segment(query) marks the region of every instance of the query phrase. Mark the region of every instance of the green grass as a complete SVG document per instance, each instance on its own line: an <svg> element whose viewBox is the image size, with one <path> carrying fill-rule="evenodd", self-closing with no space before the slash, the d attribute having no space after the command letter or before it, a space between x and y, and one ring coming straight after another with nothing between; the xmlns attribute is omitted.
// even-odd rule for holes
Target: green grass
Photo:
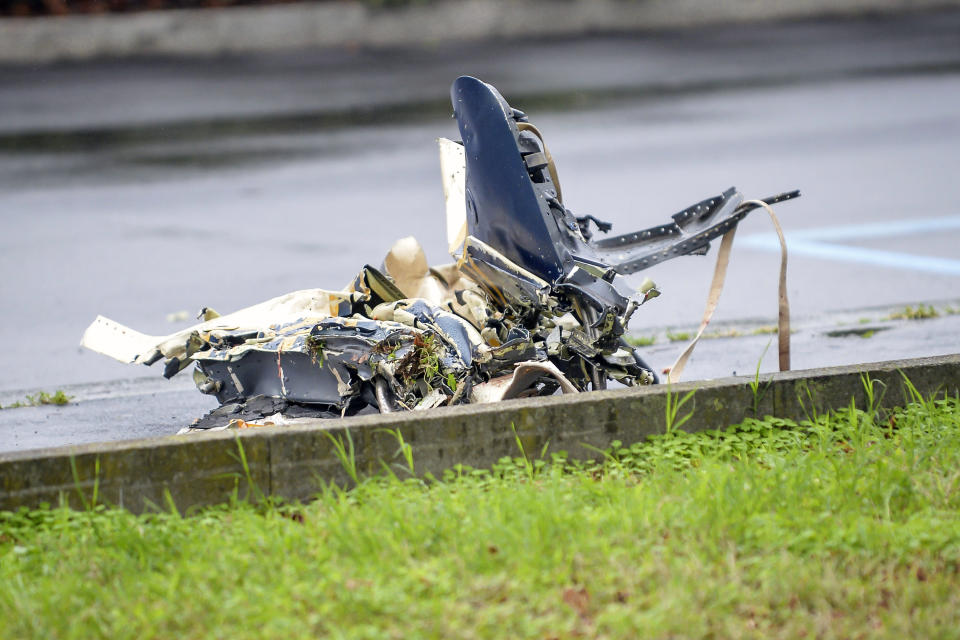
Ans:
<svg viewBox="0 0 960 640"><path fill-rule="evenodd" d="M769 335L778 333L778 327L775 325L766 325L755 328L751 331L752 335Z"/></svg>
<svg viewBox="0 0 960 640"><path fill-rule="evenodd" d="M678 431L638 444L613 446L599 463L573 463L564 457L504 459L490 471L459 468L438 479L369 478L348 492L330 486L308 505L234 504L183 517L173 512L138 516L100 506L84 512L57 509L0 513L0 636L14 638L643 638L955 637L960 623L960 400L922 400L888 415L848 410L799 424L780 419L750 420L726 430L691 435Z"/></svg>
<svg viewBox="0 0 960 640"><path fill-rule="evenodd" d="M887 319L902 319L915 320L935 318L940 316L939 311L931 305L921 305L916 307L908 306L901 310L890 314Z"/></svg>
<svg viewBox="0 0 960 640"><path fill-rule="evenodd" d="M656 341L656 335L650 336L626 336L625 338L628 344L635 347L644 347L653 345Z"/></svg>
<svg viewBox="0 0 960 640"><path fill-rule="evenodd" d="M700 338L707 339L737 338L746 335L762 335L775 334L779 331L776 325L762 326L750 330L746 333L736 328L727 328L705 332ZM676 331L666 330L665 336L669 342L683 342L691 340L697 332L692 330L680 330ZM647 337L641 336L626 336L627 342L633 346L650 346L656 342L656 336Z"/></svg>
<svg viewBox="0 0 960 640"><path fill-rule="evenodd" d="M735 328L730 328L709 332L705 332L702 336L702 338L707 339L732 338L739 337L743 335L741 331Z"/></svg>
<svg viewBox="0 0 960 640"><path fill-rule="evenodd" d="M30 406L51 405L67 405L73 398L73 396L66 395L62 390L58 390L52 394L42 391L32 395L27 395L23 401L17 401L12 404L5 406L0 406L0 409L10 409Z"/></svg>

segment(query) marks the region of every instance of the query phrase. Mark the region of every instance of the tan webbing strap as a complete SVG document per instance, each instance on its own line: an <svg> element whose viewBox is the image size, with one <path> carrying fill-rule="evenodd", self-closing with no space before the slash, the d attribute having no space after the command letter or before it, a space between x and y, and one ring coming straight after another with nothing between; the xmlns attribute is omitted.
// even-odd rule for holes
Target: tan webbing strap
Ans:
<svg viewBox="0 0 960 640"><path fill-rule="evenodd" d="M724 235L717 256L717 261L701 324L697 333L672 366L664 370L668 383L677 382L696 346L713 316L722 291L736 227ZM787 252L785 239L779 222L771 207L761 200L748 200L741 204L755 204L765 209L770 216L776 230L781 246L781 259L778 292L778 329L779 367L782 372L790 369L790 332L789 309L786 284Z"/></svg>
<svg viewBox="0 0 960 640"><path fill-rule="evenodd" d="M539 139L546 157L548 170L551 176L552 181L557 191L557 198L562 204L562 193L557 171L552 155L547 146L543 136L536 126L528 122L517 122L518 131L528 131L532 133Z"/></svg>
<svg viewBox="0 0 960 640"><path fill-rule="evenodd" d="M787 263L788 256L786 243L782 228L771 206L760 200L747 200L744 204L757 204L766 210L775 228L781 248L781 261L779 277L778 294L778 340L779 366L781 371L790 371L790 316L786 277Z"/></svg>
<svg viewBox="0 0 960 640"><path fill-rule="evenodd" d="M710 288L704 313L698 332L677 359L673 365L664 371L667 375L667 382L672 383L678 381L695 347L702 336L712 317L718 303L723 287L736 227L735 227L724 235L717 255L717 260L712 282Z"/></svg>

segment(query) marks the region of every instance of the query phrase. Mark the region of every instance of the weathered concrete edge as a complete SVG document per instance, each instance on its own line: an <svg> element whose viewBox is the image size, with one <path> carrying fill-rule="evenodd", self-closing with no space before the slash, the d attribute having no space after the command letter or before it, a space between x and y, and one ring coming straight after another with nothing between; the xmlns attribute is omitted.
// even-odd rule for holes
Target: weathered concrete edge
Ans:
<svg viewBox="0 0 960 640"><path fill-rule="evenodd" d="M536 37L581 34L591 32L620 32L729 23L896 12L960 6L960 0L795 0L788 2L673 0L470 0L441 0L425 5L377 9L356 0L336 2L296 4L222 10L187 10L105 15L87 15L41 18L9 18L0 20L0 63L34 63L47 61L143 55L205 55L311 47L354 46L402 46L498 37Z"/></svg>
<svg viewBox="0 0 960 640"><path fill-rule="evenodd" d="M661 386L510 401L494 405L475 405L380 416L366 416L300 426L213 433L65 447L0 455L0 511L57 502L62 497L76 506L96 499L138 511L167 504L168 495L180 509L224 502L260 492L290 499L308 499L326 482L349 484L350 479L336 449L340 444L349 452L352 443L357 470L362 474L377 473L386 465L404 469L396 432L410 445L418 474L429 472L437 475L458 464L485 468L505 456L518 456L517 437L531 456L565 449L572 458L592 458L616 439L629 444L666 429L666 403L694 392L678 416L692 415L682 428L692 431L724 427L756 414L801 419L815 413L850 405L851 399L862 407L865 403L864 379L873 380L880 406L895 407L910 399L904 376L925 396L938 393L960 394L960 356L956 355L762 375L756 397L747 377L677 384L672 388Z"/></svg>

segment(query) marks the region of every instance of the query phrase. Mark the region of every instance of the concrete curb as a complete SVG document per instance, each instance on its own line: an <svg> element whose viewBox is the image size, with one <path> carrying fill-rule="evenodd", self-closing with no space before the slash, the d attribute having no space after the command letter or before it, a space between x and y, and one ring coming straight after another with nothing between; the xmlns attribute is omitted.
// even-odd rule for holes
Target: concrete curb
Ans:
<svg viewBox="0 0 960 640"><path fill-rule="evenodd" d="M412 46L469 39L560 36L599 32L620 32L728 23L902 12L960 6L960 0L794 0L790 2L759 2L755 0L728 0L719 3L694 0L443 0L397 8L373 8L356 0L337 2L309 3L220 10L183 10L126 14L0 19L0 63L22 63L145 55L207 55L313 47L356 46Z"/></svg>
<svg viewBox="0 0 960 640"><path fill-rule="evenodd" d="M683 430L697 431L731 425L753 415L754 396L747 377L678 384L671 389L663 386L510 401L498 404L439 408L431 411L351 418L293 427L264 428L240 432L222 432L40 450L0 455L0 511L57 502L62 496L76 506L92 499L95 490L100 501L139 511L165 504L167 492L180 509L225 502L235 495L242 498L257 490L288 499L309 499L324 482L350 483L333 443L353 444L357 470L370 475L401 459L396 438L390 431L399 431L412 449L417 472L439 474L457 464L486 468L503 457L519 455L512 426L527 452L566 450L572 459L596 458L594 447L606 449L614 439L628 444L665 430L665 410L668 397L696 391L681 413L693 412ZM960 393L960 354L956 355L763 375L757 414L796 419L855 403L864 406L863 376L879 382L881 407L901 406L909 397L901 371L922 395Z"/></svg>

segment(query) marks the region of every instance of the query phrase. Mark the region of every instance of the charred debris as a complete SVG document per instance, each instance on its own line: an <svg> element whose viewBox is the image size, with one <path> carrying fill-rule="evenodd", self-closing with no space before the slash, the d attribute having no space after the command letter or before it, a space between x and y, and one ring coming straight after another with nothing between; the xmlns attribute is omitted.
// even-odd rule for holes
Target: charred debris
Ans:
<svg viewBox="0 0 960 640"><path fill-rule="evenodd" d="M101 316L86 330L82 345L122 361L150 365L163 360L163 375L168 378L194 364L193 377L200 391L217 397L222 406L197 422L193 428L209 428L264 419L279 424L301 417L337 417L372 411L385 413L532 396L605 389L610 379L627 386L657 384L657 374L622 337L636 309L660 293L649 278L635 291L622 278L677 256L706 253L711 241L733 229L760 202L746 201L734 188L691 205L664 224L621 235L608 235L611 225L589 215L575 216L563 199L555 165L541 134L522 111L511 107L493 86L466 75L452 83L451 98L462 141L439 140L451 264L429 267L422 249L413 237L398 240L379 267L365 265L348 287L338 291L318 289L297 291L224 316L205 308L201 323L169 336L146 336ZM770 205L799 196L794 190L762 201Z"/></svg>

